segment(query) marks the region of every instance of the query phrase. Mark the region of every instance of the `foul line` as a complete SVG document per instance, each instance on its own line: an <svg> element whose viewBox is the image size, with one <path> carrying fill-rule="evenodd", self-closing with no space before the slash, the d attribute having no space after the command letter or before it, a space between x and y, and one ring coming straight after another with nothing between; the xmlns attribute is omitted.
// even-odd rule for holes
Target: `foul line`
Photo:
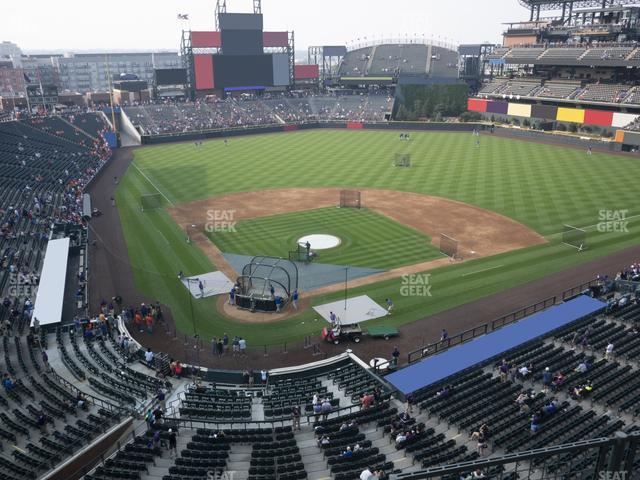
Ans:
<svg viewBox="0 0 640 480"><path fill-rule="evenodd" d="M131 164L150 184L172 205L170 206L175 206L175 204L166 196L146 174L139 169L135 163L131 163Z"/></svg>
<svg viewBox="0 0 640 480"><path fill-rule="evenodd" d="M580 227L576 227L572 226L574 228L576 228L582 230L588 230L592 229L596 227L601 223L608 223L606 222L608 221L604 220L603 221L592 225ZM640 218L640 214L636 214L625 218L623 221L626 221L638 218ZM550 237L561 235L566 232L556 232L558 233L554 233L547 235Z"/></svg>
<svg viewBox="0 0 640 480"><path fill-rule="evenodd" d="M503 265L498 265L496 266L490 267L480 270L472 272L470 272L460 275L463 277L476 274L499 268L505 266Z"/></svg>

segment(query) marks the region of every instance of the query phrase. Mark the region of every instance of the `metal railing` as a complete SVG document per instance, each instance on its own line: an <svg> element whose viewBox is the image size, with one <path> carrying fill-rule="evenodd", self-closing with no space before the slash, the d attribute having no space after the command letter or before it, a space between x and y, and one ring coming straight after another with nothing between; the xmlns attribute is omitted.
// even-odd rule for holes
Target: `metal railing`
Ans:
<svg viewBox="0 0 640 480"><path fill-rule="evenodd" d="M231 420L222 421L213 419L209 420L202 418L185 418L166 415L165 418L166 422L170 422L179 425L189 425L192 430L194 425L202 425L202 428L209 428L214 427L221 428L228 426L247 428L273 428L281 426L291 425L294 417L290 415L272 419L259 421L255 420ZM362 406L358 403L332 410L327 416L327 419L332 419L361 410ZM302 424L312 425L315 421L316 415L312 413L307 415L306 413L300 416ZM302 423L302 418L307 421Z"/></svg>
<svg viewBox="0 0 640 480"><path fill-rule="evenodd" d="M640 291L640 282L635 281L623 280L615 280L615 288L617 292L624 293L632 293Z"/></svg>
<svg viewBox="0 0 640 480"><path fill-rule="evenodd" d="M75 395L79 393L91 403L114 413L122 414L123 411L131 413L133 412L125 406L113 404L79 389L74 385L61 376L54 370L52 369L49 375L66 389L70 391Z"/></svg>
<svg viewBox="0 0 640 480"><path fill-rule="evenodd" d="M446 339L431 343L409 352L407 358L407 363L410 364L414 362L446 350L454 346L464 343L477 337L489 333L528 316L548 308L556 304L557 296L552 296L541 301L527 306L502 316L492 321L449 337Z"/></svg>
<svg viewBox="0 0 640 480"><path fill-rule="evenodd" d="M587 282L577 285L566 290L562 292L561 297L561 301L565 301L574 297L581 294L582 292L591 287L597 285L598 281L596 278Z"/></svg>
<svg viewBox="0 0 640 480"><path fill-rule="evenodd" d="M454 464L428 468L416 472L393 474L390 480L417 480L437 478L468 478L476 471L482 472L483 478L557 479L578 478L584 480L632 478L637 447L640 442L640 434L618 432L611 438L599 438L522 452L503 455Z"/></svg>

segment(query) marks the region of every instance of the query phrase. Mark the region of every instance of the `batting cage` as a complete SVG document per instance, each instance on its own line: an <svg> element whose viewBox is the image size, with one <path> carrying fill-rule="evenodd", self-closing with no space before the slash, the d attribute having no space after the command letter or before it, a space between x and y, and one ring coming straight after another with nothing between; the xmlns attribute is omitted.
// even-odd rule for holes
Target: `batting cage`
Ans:
<svg viewBox="0 0 640 480"><path fill-rule="evenodd" d="M440 252L445 255L453 259L458 258L458 248L459 242L454 238L441 232L440 237Z"/></svg>
<svg viewBox="0 0 640 480"><path fill-rule="evenodd" d="M585 230L569 225L563 225L562 236L562 243L575 248L579 251L586 249L587 245L587 235Z"/></svg>
<svg viewBox="0 0 640 480"><path fill-rule="evenodd" d="M243 267L242 274L237 280L239 290L235 297L237 307L252 310L250 311L274 312L278 310L278 299L282 310L289 301L294 290L298 289L298 270L296 265L293 261L275 257L260 256L252 258L250 262Z"/></svg>
<svg viewBox="0 0 640 480"><path fill-rule="evenodd" d="M294 262L309 263L317 256L316 252L309 250L304 246L298 244L296 250L289 251L289 260Z"/></svg>
<svg viewBox="0 0 640 480"><path fill-rule="evenodd" d="M149 194L141 195L140 199L141 211L144 212L149 210L153 210L157 209L162 208L163 204L163 199L161 193L156 193L154 194Z"/></svg>
<svg viewBox="0 0 640 480"><path fill-rule="evenodd" d="M339 208L361 208L361 192L357 190L342 190L340 193L340 199Z"/></svg>
<svg viewBox="0 0 640 480"><path fill-rule="evenodd" d="M407 153L397 153L395 156L393 165L395 166L393 167L398 167L407 168L411 166L411 155Z"/></svg>

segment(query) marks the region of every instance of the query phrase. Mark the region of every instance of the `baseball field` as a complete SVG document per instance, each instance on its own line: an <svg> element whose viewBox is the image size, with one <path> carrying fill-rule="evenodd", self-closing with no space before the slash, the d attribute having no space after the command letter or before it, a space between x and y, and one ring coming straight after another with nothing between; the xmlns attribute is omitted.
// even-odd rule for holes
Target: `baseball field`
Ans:
<svg viewBox="0 0 640 480"><path fill-rule="evenodd" d="M367 324L403 325L453 307L522 284L640 243L640 208L629 179L640 178L640 163L630 158L530 142L483 134L478 147L475 137L467 133L413 133L410 142L399 141L396 132L326 130L233 138L226 146L222 140L205 141L201 147L186 143L147 147L136 150L135 159L117 188L116 199L137 289L169 306L178 328L193 334L188 293L176 277L179 270L190 276L225 268L211 252L286 257L300 235L325 232L340 237L341 245L321 253L317 261L399 273L353 283L348 295L366 294L382 305L389 296L397 306L393 316ZM251 345L269 345L296 340L320 330L316 313L308 307L339 299L344 293L329 288L310 294L300 312L257 324L219 312L216 297L193 300L197 333L206 338L226 333L244 336ZM430 295L402 295L403 273L429 272ZM464 248L463 261L450 262L438 252L438 233L453 233ZM580 251L562 243L560 233L566 223L587 231L587 248ZM341 187L363 191L363 209L335 209ZM141 196L159 193L163 208L141 211ZM231 228L206 232L205 224L220 217L211 214L212 207ZM411 153L411 168L392 167L396 153ZM200 241L186 242L187 236L198 236Z"/></svg>

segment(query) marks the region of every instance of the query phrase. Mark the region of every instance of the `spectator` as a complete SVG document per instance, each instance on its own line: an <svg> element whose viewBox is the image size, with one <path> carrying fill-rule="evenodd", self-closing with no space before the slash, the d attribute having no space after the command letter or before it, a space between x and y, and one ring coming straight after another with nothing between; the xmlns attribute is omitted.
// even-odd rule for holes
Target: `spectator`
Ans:
<svg viewBox="0 0 640 480"><path fill-rule="evenodd" d="M14 386L14 382L12 378L11 378L7 372L3 376L3 382L2 380L3 388L4 386L6 392L10 392L13 390Z"/></svg>
<svg viewBox="0 0 640 480"><path fill-rule="evenodd" d="M182 376L183 370L183 368L180 361L176 361L175 364L175 375L179 380Z"/></svg>
<svg viewBox="0 0 640 480"><path fill-rule="evenodd" d="M172 430L174 429L170 429L168 430L169 436L169 449L171 458L177 456L177 442L176 433Z"/></svg>
<svg viewBox="0 0 640 480"><path fill-rule="evenodd" d="M506 382L508 378L508 374L509 372L510 366L506 359L503 359L499 367L500 377L500 378L502 382Z"/></svg>
<svg viewBox="0 0 640 480"><path fill-rule="evenodd" d="M155 430L153 433L153 448L155 449L159 449L160 447L161 436L159 430Z"/></svg>
<svg viewBox="0 0 640 480"><path fill-rule="evenodd" d="M301 430L300 423L301 412L300 407L296 405L292 407L293 430Z"/></svg>
<svg viewBox="0 0 640 480"><path fill-rule="evenodd" d="M546 367L544 372L543 373L542 377L543 385L543 392L547 392L550 386L553 379L552 373L550 371L549 367Z"/></svg>
<svg viewBox="0 0 640 480"><path fill-rule="evenodd" d="M531 418L530 426L530 430L532 434L534 434L538 432L540 427L539 425L540 421L540 417L536 414L533 414Z"/></svg>
<svg viewBox="0 0 640 480"><path fill-rule="evenodd" d="M266 370L262 369L260 373L261 377L261 381L262 385L266 387L268 384L268 373Z"/></svg>
<svg viewBox="0 0 640 480"><path fill-rule="evenodd" d="M40 413L38 416L37 420L37 424L40 429L41 433L41 434L45 435L48 434L47 427L47 425L48 419L44 413Z"/></svg>
<svg viewBox="0 0 640 480"><path fill-rule="evenodd" d="M482 437L483 439L487 436L489 432L489 428L487 424L482 424L478 430L473 432L470 437L471 440L477 440Z"/></svg>
<svg viewBox="0 0 640 480"><path fill-rule="evenodd" d="M361 405L362 409L366 409L370 407L373 403L374 401L374 397L370 393L366 393L362 396L361 401Z"/></svg>
<svg viewBox="0 0 640 480"><path fill-rule="evenodd" d="M332 409L332 408L331 404L327 398L325 398L322 403L321 406L321 410L324 422L325 421L326 421Z"/></svg>
<svg viewBox="0 0 640 480"><path fill-rule="evenodd" d="M375 477L373 473L372 472L370 467L366 467L361 473L359 477L360 480L373 480Z"/></svg>
<svg viewBox="0 0 640 480"><path fill-rule="evenodd" d="M518 368L518 373L522 379L525 379L531 372L531 371L528 366L524 365L519 369Z"/></svg>
<svg viewBox="0 0 640 480"><path fill-rule="evenodd" d="M565 380L565 376L560 372L557 372L552 381L552 388L555 392L556 391L563 385Z"/></svg>
<svg viewBox="0 0 640 480"><path fill-rule="evenodd" d="M322 413L322 405L321 403L317 403L313 405L313 412L315 416L315 421L316 423L320 421L320 417Z"/></svg>
<svg viewBox="0 0 640 480"><path fill-rule="evenodd" d="M604 358L606 359L604 360L610 360L608 359L612 358L614 347L613 343L611 342L609 342L607 346L606 346Z"/></svg>
<svg viewBox="0 0 640 480"><path fill-rule="evenodd" d="M156 398L159 403L160 408L164 411L165 409L166 411L166 395L163 388L158 388Z"/></svg>
<svg viewBox="0 0 640 480"><path fill-rule="evenodd" d="M45 371L49 372L51 370L48 359L48 356L45 350L43 348L42 353L42 361Z"/></svg>
<svg viewBox="0 0 640 480"><path fill-rule="evenodd" d="M578 373L584 373L588 371L589 367L589 365L586 360L583 360L575 369L574 371Z"/></svg>
<svg viewBox="0 0 640 480"><path fill-rule="evenodd" d="M149 347L145 353L145 360L148 365L150 368L154 368L153 362L154 360L154 355L150 348Z"/></svg>
<svg viewBox="0 0 640 480"><path fill-rule="evenodd" d="M245 338L239 337L238 343L239 349L240 354L244 356L246 355L246 347L247 347Z"/></svg>

